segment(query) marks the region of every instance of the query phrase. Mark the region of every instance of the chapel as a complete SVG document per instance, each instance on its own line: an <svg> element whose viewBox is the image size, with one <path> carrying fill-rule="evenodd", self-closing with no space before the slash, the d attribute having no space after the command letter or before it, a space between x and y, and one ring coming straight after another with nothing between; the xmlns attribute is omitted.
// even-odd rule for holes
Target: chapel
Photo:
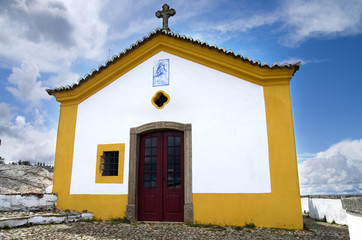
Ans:
<svg viewBox="0 0 362 240"><path fill-rule="evenodd" d="M92 212L96 219L126 218L131 221L159 221L243 226L251 223L261 227L299 229L303 227L289 82L301 64L276 64L261 63L228 50L172 32L168 26L168 19L177 12L166 4L155 15L163 20L163 27L152 32L83 78L73 85L47 90L60 104L60 110L55 159L53 192L58 195L57 208Z"/></svg>

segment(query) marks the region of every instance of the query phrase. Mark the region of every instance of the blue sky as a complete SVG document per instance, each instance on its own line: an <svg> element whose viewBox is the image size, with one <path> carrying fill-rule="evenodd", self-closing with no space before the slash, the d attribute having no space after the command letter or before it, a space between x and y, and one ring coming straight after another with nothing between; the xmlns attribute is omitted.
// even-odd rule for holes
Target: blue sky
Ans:
<svg viewBox="0 0 362 240"><path fill-rule="evenodd" d="M176 9L176 15L169 20L169 26L173 32L182 34L222 47L263 62L293 63L301 60L302 65L291 81L291 93L301 189L302 194L317 193L362 193L362 78L360 73L362 50L362 0L322 0L316 1L288 0L265 1L245 0L186 1L167 1L171 7ZM40 0L16 0L10 1L0 0L0 96L0 155L8 161L29 160L49 163L53 162L54 156L59 106L53 97L47 95L45 89L73 83L100 65L161 25L161 20L155 17L155 12L160 9L165 1L123 1L97 0L83 1L61 0L56 1Z"/></svg>

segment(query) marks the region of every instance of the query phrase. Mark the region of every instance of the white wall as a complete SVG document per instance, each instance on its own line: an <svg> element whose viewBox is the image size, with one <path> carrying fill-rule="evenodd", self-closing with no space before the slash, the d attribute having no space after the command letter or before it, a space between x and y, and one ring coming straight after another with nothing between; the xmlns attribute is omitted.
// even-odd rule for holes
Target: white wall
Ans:
<svg viewBox="0 0 362 240"><path fill-rule="evenodd" d="M309 198L307 197L302 197L301 200L302 212L305 213L309 213L309 200L308 202Z"/></svg>
<svg viewBox="0 0 362 240"><path fill-rule="evenodd" d="M347 223L347 218L346 211L342 208L342 204L341 199L318 198L301 197L302 209L302 211L308 213L311 218L322 220L325 216L328 223L329 221L330 223L334 221L335 223L340 224L346 225Z"/></svg>
<svg viewBox="0 0 362 240"><path fill-rule="evenodd" d="M164 52L160 52L124 75L114 82L79 104L76 127L72 177L70 194L128 194L129 135L130 128L156 121L173 121L192 124L192 155L193 193L266 193L271 191L270 180L264 94L262 87L215 70ZM110 144L113 143L125 143L124 184L95 184L96 160L97 144ZM170 86L152 87L153 65L156 60L170 58ZM163 90L170 95L170 102L162 109L156 109L151 103L151 97L159 90Z"/></svg>
<svg viewBox="0 0 362 240"><path fill-rule="evenodd" d="M355 213L348 211L347 212L348 226L350 238L350 240L361 240L362 238L362 229L361 231L362 223L362 214L360 213Z"/></svg>
<svg viewBox="0 0 362 240"><path fill-rule="evenodd" d="M23 196L18 194L14 195L0 195L0 211L34 211L47 210L51 210L55 209L56 202L57 200L57 196L53 194L45 194L41 196L35 195L27 195Z"/></svg>

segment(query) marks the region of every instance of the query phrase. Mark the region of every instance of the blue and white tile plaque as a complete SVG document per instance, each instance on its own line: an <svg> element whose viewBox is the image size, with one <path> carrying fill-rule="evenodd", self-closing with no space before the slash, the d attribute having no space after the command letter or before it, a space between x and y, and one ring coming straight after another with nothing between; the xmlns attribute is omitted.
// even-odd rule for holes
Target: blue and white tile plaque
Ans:
<svg viewBox="0 0 362 240"><path fill-rule="evenodd" d="M164 86L169 85L169 59L160 59L162 60L155 61L153 68L153 87L160 86Z"/></svg>

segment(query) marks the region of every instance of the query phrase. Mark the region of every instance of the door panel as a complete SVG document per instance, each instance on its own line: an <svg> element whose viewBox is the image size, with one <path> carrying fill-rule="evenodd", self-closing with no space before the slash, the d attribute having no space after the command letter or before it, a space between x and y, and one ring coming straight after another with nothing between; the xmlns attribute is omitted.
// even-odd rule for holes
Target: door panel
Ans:
<svg viewBox="0 0 362 240"><path fill-rule="evenodd" d="M183 221L184 189L183 154L184 156L183 141L183 133L174 131L164 131L145 134L140 139L139 165L138 180L138 219L145 221Z"/></svg>
<svg viewBox="0 0 362 240"><path fill-rule="evenodd" d="M164 157L163 166L163 176L165 176L167 181L164 182L163 187L163 199L167 202L163 206L163 217L164 221L183 221L184 190L183 181L184 183L183 176L184 176L183 171L184 168L183 163L183 134L176 132L164 132L164 145L165 147L163 153Z"/></svg>
<svg viewBox="0 0 362 240"><path fill-rule="evenodd" d="M140 145L140 152L138 182L138 202L139 220L150 221L162 221L162 164L159 163L162 159L162 149L160 146L162 145L162 141L158 132L153 134L149 134L141 138Z"/></svg>

